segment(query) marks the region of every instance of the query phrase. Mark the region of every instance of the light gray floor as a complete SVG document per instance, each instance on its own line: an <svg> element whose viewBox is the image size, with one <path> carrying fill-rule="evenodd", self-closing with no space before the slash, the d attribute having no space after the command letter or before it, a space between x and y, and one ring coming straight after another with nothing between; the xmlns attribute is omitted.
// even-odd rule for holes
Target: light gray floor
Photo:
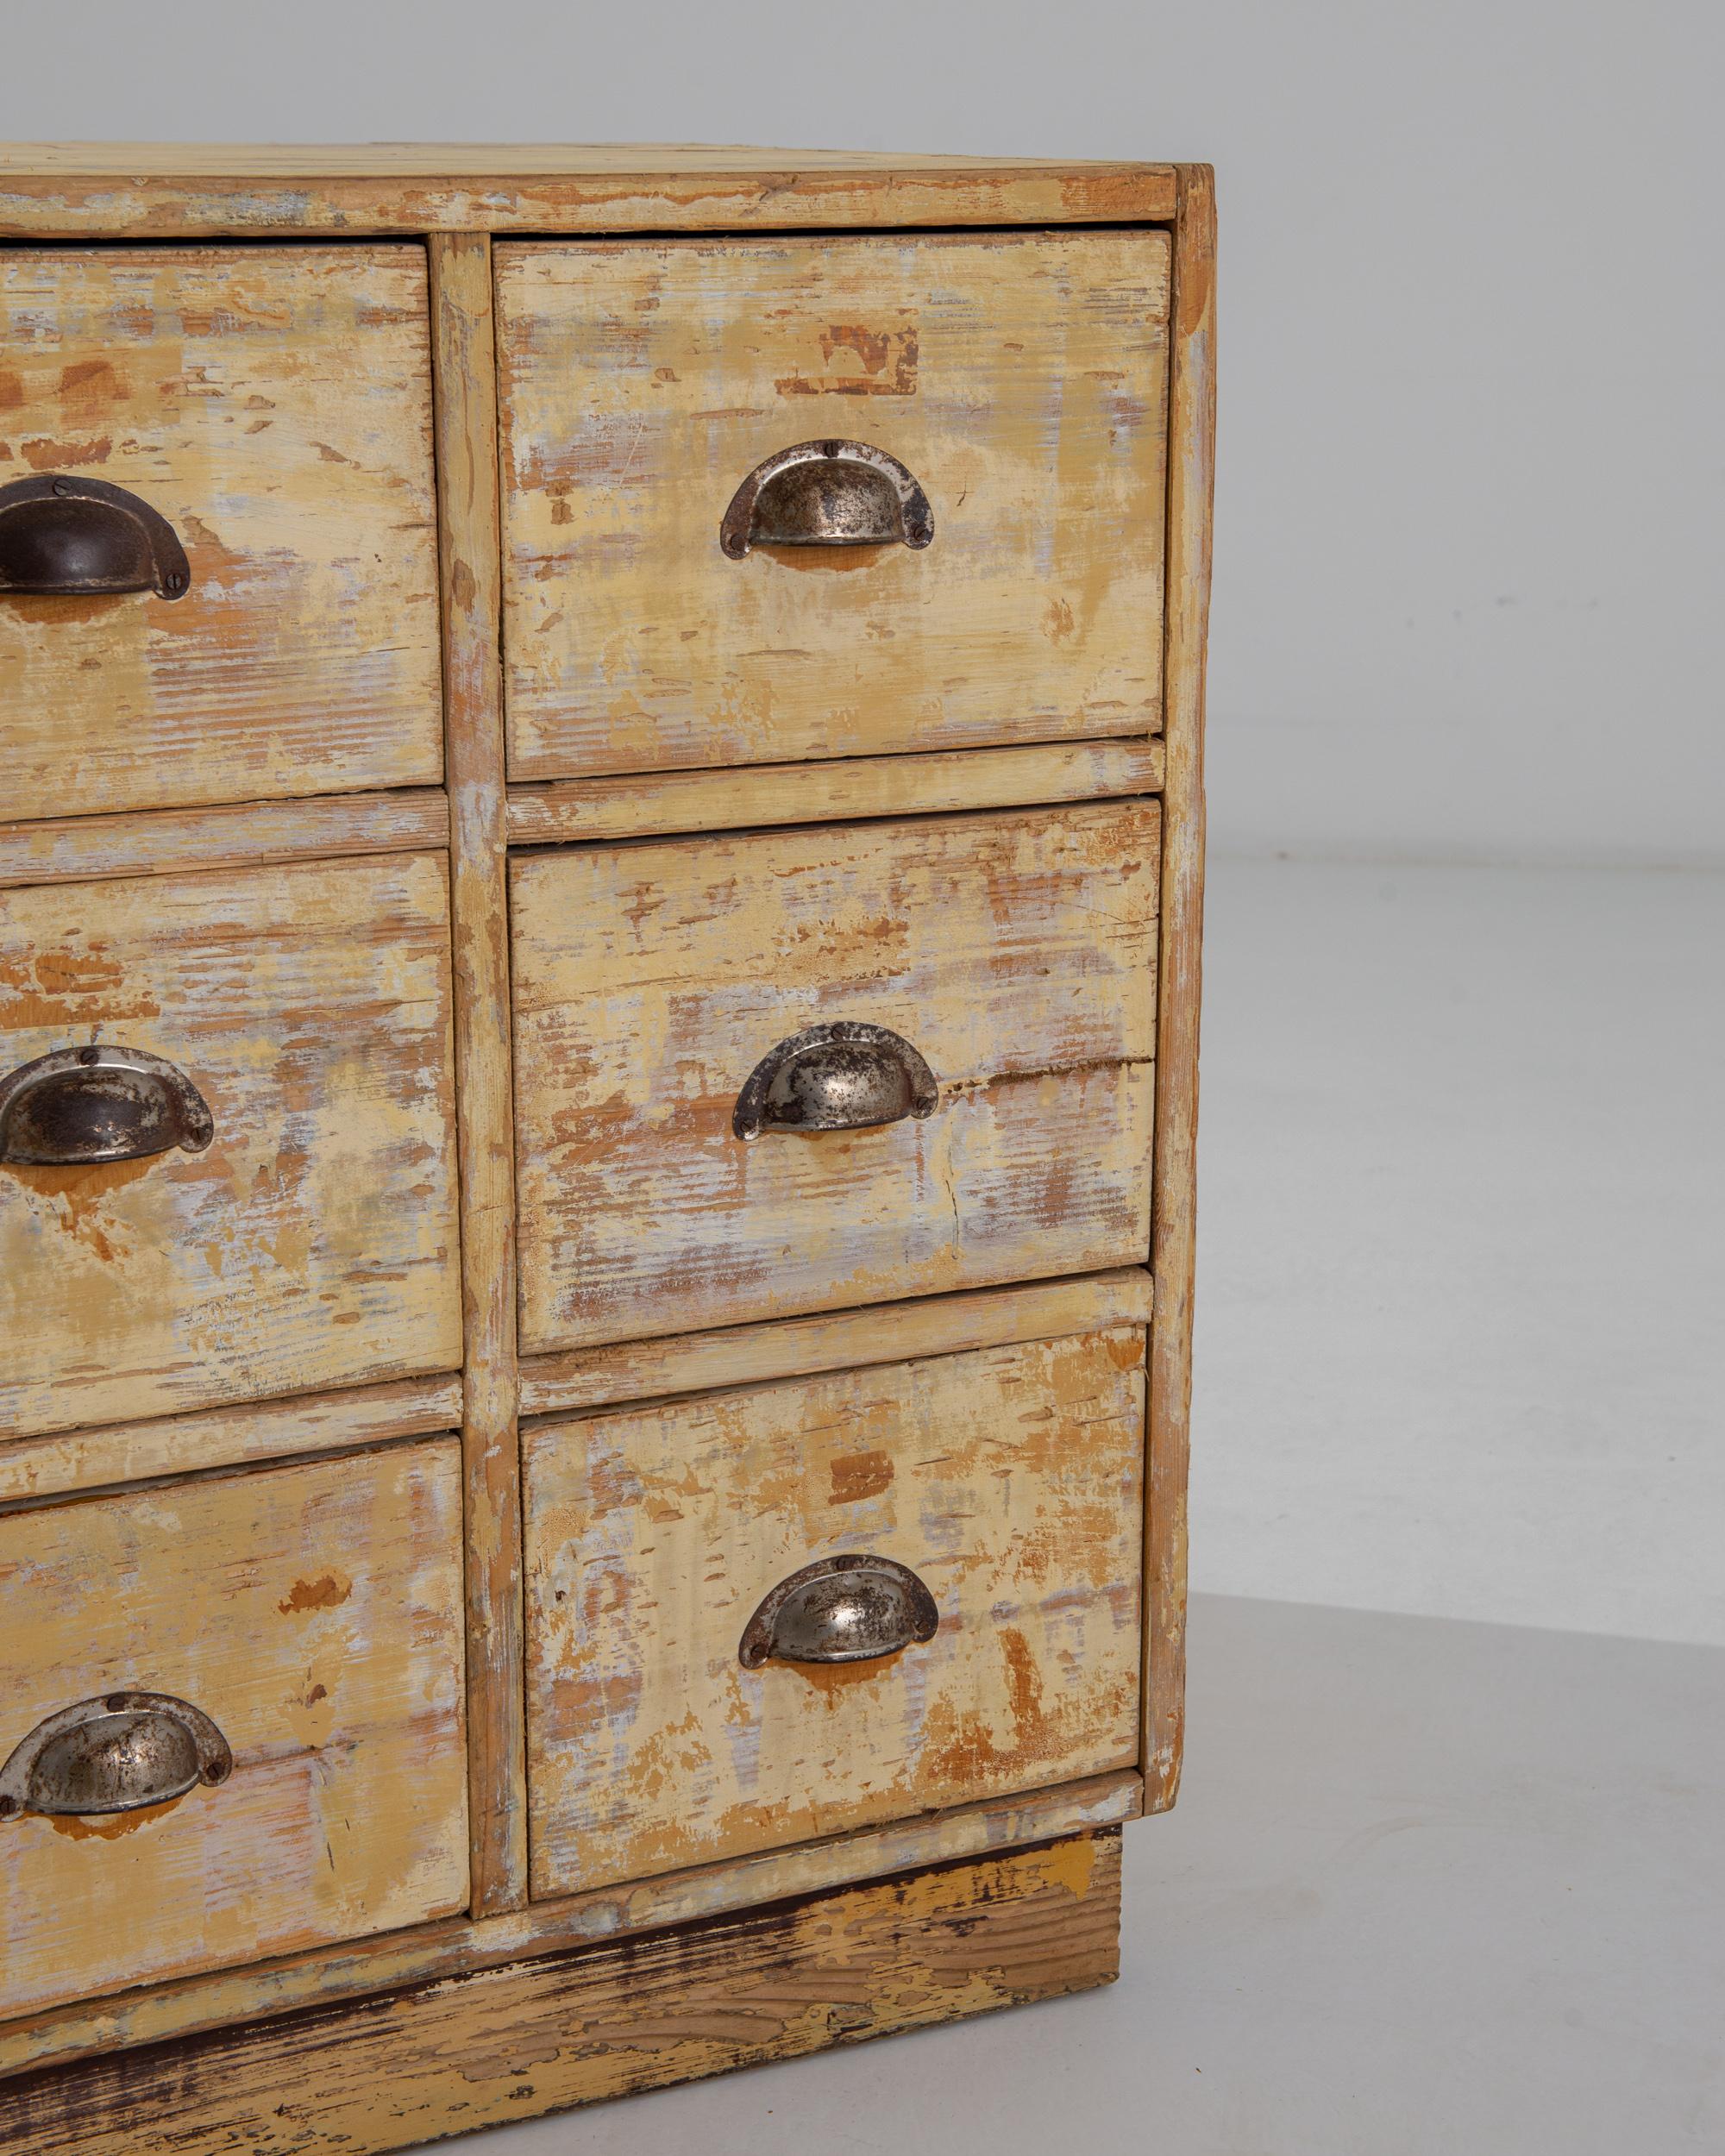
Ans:
<svg viewBox="0 0 1725 2156"><path fill-rule="evenodd" d="M1215 862L1212 869L1193 1501L1193 1669L1187 1786L1176 1814L1128 1833L1125 1977L1110 1992L474 2138L484 2156L621 2156L687 2146L711 2156L1026 2156L1113 2149L1178 2156L1644 2156L1725 2147L1725 876Z"/></svg>
<svg viewBox="0 0 1725 2156"><path fill-rule="evenodd" d="M1725 1799L1725 1650L1206 1596L1193 1609L1193 1734L1185 1792L1175 1814L1129 1829L1124 1974L1112 1990L474 2137L486 2156L620 2156L687 2147L707 2156L1041 2156L1041 2152L1147 2151L1184 2156L1646 2156L1725 2147L1720 2002L1725 1995L1725 1874L1718 1853Z"/></svg>

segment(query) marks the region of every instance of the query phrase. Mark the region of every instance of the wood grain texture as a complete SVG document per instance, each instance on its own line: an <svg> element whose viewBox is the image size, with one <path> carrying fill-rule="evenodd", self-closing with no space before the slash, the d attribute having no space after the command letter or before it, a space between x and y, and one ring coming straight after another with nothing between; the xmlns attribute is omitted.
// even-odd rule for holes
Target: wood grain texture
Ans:
<svg viewBox="0 0 1725 2156"><path fill-rule="evenodd" d="M455 991L455 1036L461 1190L462 1303L467 1383L463 1431L467 1485L468 1708L474 1915L515 1907L525 1896L526 1839L522 1688L521 1540L518 1413L516 1243L505 804L498 629L499 599L497 445L490 247L484 235L438 236L430 242Z"/></svg>
<svg viewBox="0 0 1725 2156"><path fill-rule="evenodd" d="M0 1826L0 2007L10 2013L443 1915L462 1904L467 1880L461 1654L458 1454L453 1439L13 1514L0 1520L0 1730L8 1750L53 1711L122 1689L170 1692L213 1716L235 1754L230 1778L151 1810L78 1821L22 1814Z"/></svg>
<svg viewBox="0 0 1725 2156"><path fill-rule="evenodd" d="M499 246L498 274L505 490L505 627L511 777L517 780L1153 732L1159 723L1168 238L1157 232L924 236ZM906 462L930 495L936 533L929 548L759 549L737 562L719 550L718 523L737 486L772 452L819 436L865 439Z"/></svg>
<svg viewBox="0 0 1725 2156"><path fill-rule="evenodd" d="M248 2032L231 2032L30 2077L0 2086L0 2134L44 2156L364 2156L594 2101L1105 1984L1118 1976L1120 1875L1119 1829L831 1894L756 1914L398 1994L361 2007L317 2010Z"/></svg>
<svg viewBox="0 0 1725 2156"><path fill-rule="evenodd" d="M445 849L448 841L448 811L441 788L405 788L398 792L328 796L298 801L234 804L198 809L146 811L121 815L75 818L0 827L0 888L356 855Z"/></svg>
<svg viewBox="0 0 1725 2156"><path fill-rule="evenodd" d="M1012 1849L1119 1823L1138 1814L1142 1783L1135 1771L1126 1771L734 1860L552 1901L484 1920L448 1920L251 1965L86 2002L0 2025L0 2080L53 2060L85 2057L289 2013L311 2004L342 2000L691 1922L925 1865Z"/></svg>
<svg viewBox="0 0 1725 2156"><path fill-rule="evenodd" d="M1152 1258L1157 1310L1150 1359L1150 1451L1145 1562L1147 1593L1142 1758L1149 1809L1171 1807L1178 1792L1184 1721L1188 1474L1195 1244L1195 1169L1205 830L1203 776L1206 645L1209 603L1215 411L1214 179L1208 166L1182 166L1175 277L1176 313L1169 505L1170 598L1165 661L1169 691L1162 922Z"/></svg>
<svg viewBox="0 0 1725 2156"><path fill-rule="evenodd" d="M447 878L442 856L400 856L48 887L0 894L0 1069L97 1037L166 1056L190 1076L213 1112L211 1149L90 1168L0 1166L0 1432L22 1435L460 1367Z"/></svg>
<svg viewBox="0 0 1725 2156"><path fill-rule="evenodd" d="M406 233L481 231L563 232L1127 222L1170 218L1175 204L1174 167L1164 164L1070 162L725 147L409 144L275 146L93 143L0 147L0 234L25 237Z"/></svg>
<svg viewBox="0 0 1725 2156"><path fill-rule="evenodd" d="M0 799L9 819L435 783L441 778L436 569L424 255L417 247L22 250L0 254L0 471L9 479L65 469L134 490L168 518L186 546L192 585L183 599L9 597L0 601Z"/></svg>
<svg viewBox="0 0 1725 2156"><path fill-rule="evenodd" d="M536 1896L568 1892L1125 1765L1137 1749L1145 1334L1127 1328L744 1389L531 1428L524 1438L532 1882ZM859 1550L894 1557L923 1577L941 1614L935 1638L898 1656L838 1668L737 1660L743 1626L769 1588L817 1557Z"/></svg>
<svg viewBox="0 0 1725 2156"><path fill-rule="evenodd" d="M369 1386L284 1402L229 1407L11 1442L0 1447L0 1504L21 1502L216 1468L234 1467L455 1429L461 1420L462 1382L458 1375Z"/></svg>
<svg viewBox="0 0 1725 2156"><path fill-rule="evenodd" d="M891 1302L860 1310L615 1344L531 1359L522 1367L523 1407L528 1413L584 1409L718 1387L749 1383L1095 1331L1118 1324L1145 1324L1153 1313L1152 1281L1147 1269L1125 1269L1082 1277Z"/></svg>
<svg viewBox="0 0 1725 2156"><path fill-rule="evenodd" d="M579 849L516 858L512 869L524 1346L533 1351L653 1335L1139 1261L1147 1247L1158 805L1133 802ZM927 1120L805 1136L770 1131L746 1144L731 1129L737 1092L768 1050L811 1024L844 1018L887 1026L915 1044L941 1082L941 1104Z"/></svg>
<svg viewBox="0 0 1725 2156"><path fill-rule="evenodd" d="M731 770L659 773L618 779L559 781L511 788L508 807L510 840L515 845L547 844L897 815L937 813L1158 792L1163 773L1162 743L1157 740L1112 741L751 767ZM0 875L4 874L3 834L0 834Z"/></svg>

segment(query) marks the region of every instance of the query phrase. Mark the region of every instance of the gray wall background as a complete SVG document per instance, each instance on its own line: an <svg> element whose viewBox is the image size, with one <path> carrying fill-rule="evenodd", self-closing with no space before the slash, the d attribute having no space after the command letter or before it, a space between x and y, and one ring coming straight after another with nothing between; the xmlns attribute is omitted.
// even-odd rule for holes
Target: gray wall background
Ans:
<svg viewBox="0 0 1725 2156"><path fill-rule="evenodd" d="M1220 850L1339 858L1713 864L1725 859L1725 770L1717 652L1725 463L1725 338L1716 121L1725 61L1725 9L1705 0L1458 0L1387 8L1378 0L1170 5L1167 0L881 0L831 9L755 0L597 8L535 0L299 0L292 6L184 0L166 16L119 0L47 10L8 0L0 138L49 139L704 141L1032 154L1208 159L1218 166L1223 232L1220 486L1213 689L1213 840Z"/></svg>
<svg viewBox="0 0 1725 2156"><path fill-rule="evenodd" d="M1213 160L1222 209L1221 416L1212 710L1212 840L1194 1547L1197 1583L1230 1592L1725 1643L1716 1552L1722 1484L1718 1089L1725 887L1716 874L1588 875L1589 866L1725 866L1725 776L1716 628L1725 474L1725 336L1716 112L1725 56L1720 0L1446 0L1446 5L974 0L587 7L540 0L185 0L166 16L108 0L47 9L9 0L0 78L0 139L689 141Z"/></svg>

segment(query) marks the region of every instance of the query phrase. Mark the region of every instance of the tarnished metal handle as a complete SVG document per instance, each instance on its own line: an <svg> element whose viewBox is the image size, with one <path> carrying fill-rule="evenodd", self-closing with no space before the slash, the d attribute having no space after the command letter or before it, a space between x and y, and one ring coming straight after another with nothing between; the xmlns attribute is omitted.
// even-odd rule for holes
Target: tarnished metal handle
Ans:
<svg viewBox="0 0 1725 2156"><path fill-rule="evenodd" d="M62 474L20 479L0 488L0 594L107 596L151 591L168 601L182 598L190 587L191 573L185 553L171 523L141 498L109 482L85 477Z"/></svg>
<svg viewBox="0 0 1725 2156"><path fill-rule="evenodd" d="M31 1813L53 1816L101 1815L140 1809L178 1797L201 1783L214 1786L226 1780L233 1767L232 1752L225 1736L208 1715L179 1698L152 1692L118 1692L64 1708L43 1720L16 1747L0 1771L0 1818Z"/></svg>
<svg viewBox="0 0 1725 2156"><path fill-rule="evenodd" d="M147 1157L178 1146L192 1154L207 1150L214 1138L214 1118L197 1087L185 1073L166 1060L127 1046L104 1044L56 1050L15 1069L0 1081L0 1163L22 1165L87 1165Z"/></svg>
<svg viewBox="0 0 1725 2156"><path fill-rule="evenodd" d="M931 1591L913 1570L892 1559L873 1554L844 1554L818 1560L788 1576L767 1595L745 1626L737 1651L743 1667L755 1669L771 1658L804 1664L841 1664L885 1658L932 1638L938 1627L939 1613Z"/></svg>
<svg viewBox="0 0 1725 2156"><path fill-rule="evenodd" d="M733 1133L746 1142L768 1127L806 1132L871 1127L908 1118L925 1119L938 1106L938 1084L925 1059L909 1042L888 1028L854 1021L839 1021L811 1027L779 1043L757 1065L739 1093L733 1114Z"/></svg>
<svg viewBox="0 0 1725 2156"><path fill-rule="evenodd" d="M913 548L926 548L933 538L933 517L926 495L908 468L888 453L870 444L835 438L797 443L764 460L740 484L721 521L720 543L726 555L740 560L755 546L875 546L900 543Z"/></svg>

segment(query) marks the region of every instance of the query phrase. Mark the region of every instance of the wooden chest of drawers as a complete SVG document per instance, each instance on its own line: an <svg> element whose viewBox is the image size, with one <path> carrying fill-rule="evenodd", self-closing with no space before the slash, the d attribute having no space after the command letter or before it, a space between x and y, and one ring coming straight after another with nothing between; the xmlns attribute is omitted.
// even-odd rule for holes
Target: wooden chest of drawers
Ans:
<svg viewBox="0 0 1725 2156"><path fill-rule="evenodd" d="M1214 219L1208 169L687 150L186 151L90 147L0 152L0 2140L38 2152L373 2151L1107 1980L1117 1968L1120 1826L1173 1803L1180 1760L1213 354Z"/></svg>

